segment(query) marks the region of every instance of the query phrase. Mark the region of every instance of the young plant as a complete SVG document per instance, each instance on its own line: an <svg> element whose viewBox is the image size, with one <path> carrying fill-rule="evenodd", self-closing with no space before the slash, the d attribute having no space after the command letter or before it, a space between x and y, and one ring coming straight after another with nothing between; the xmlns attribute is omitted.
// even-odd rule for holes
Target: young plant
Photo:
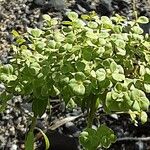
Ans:
<svg viewBox="0 0 150 150"><path fill-rule="evenodd" d="M138 23L147 23L150 21L145 17L140 17L133 21L128 21L124 18L118 15L114 17L110 18L103 16L100 18L93 12L88 15L82 15L80 18L76 12L68 12L67 15L70 21L61 21L55 18L53 20L49 15L44 15L43 28L41 29L35 28L33 29L29 28L27 33L20 35L15 31L12 32L17 42L12 46L14 54L10 64L1 65L0 70L0 79L5 84L6 90L1 93L1 109L5 107L12 94L15 95L30 95L30 99L32 100L32 109L34 113L33 121L28 139L33 136L32 132L35 125L35 120L37 116L41 116L44 112L48 103L50 97L58 96L67 103L73 101L84 110L86 109L88 113L87 125L87 129L81 133L80 140L81 143L86 150L96 150L97 147L101 147L108 148L111 143L115 142L116 137L111 129L104 124L99 126L96 130L92 128L93 121L96 111L101 103L106 113L114 113L116 112L129 113L135 124L137 124L136 118L139 117L144 124L147 120L147 115L145 111L147 111L149 107L149 101L145 93L150 93L150 39L148 35L144 35Z"/></svg>

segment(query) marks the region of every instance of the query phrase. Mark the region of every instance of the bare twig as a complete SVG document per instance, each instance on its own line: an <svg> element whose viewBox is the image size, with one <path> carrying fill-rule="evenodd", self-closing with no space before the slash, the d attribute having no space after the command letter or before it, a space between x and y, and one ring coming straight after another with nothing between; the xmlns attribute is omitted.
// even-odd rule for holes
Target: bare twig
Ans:
<svg viewBox="0 0 150 150"><path fill-rule="evenodd" d="M150 141L150 137L124 137L122 138L118 138L117 141Z"/></svg>
<svg viewBox="0 0 150 150"><path fill-rule="evenodd" d="M84 114L81 114L77 116L70 116L66 118L56 120L53 124L53 125L50 126L49 129L54 130L63 125L67 123L68 122L72 121L82 116Z"/></svg>

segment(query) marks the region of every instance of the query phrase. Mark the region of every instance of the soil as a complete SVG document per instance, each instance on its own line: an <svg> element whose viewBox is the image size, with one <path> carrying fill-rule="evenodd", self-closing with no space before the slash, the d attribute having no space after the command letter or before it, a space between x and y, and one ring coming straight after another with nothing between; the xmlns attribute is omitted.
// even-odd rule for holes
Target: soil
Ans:
<svg viewBox="0 0 150 150"><path fill-rule="evenodd" d="M0 0L0 62L4 64L9 62L10 57L11 59L10 46L14 41L14 40L11 34L12 29L14 29L21 33L24 33L28 27L42 27L42 14L46 13L53 17L59 17L65 20L65 13L71 10L77 12L78 14L87 13L94 10L99 16L105 15L109 17L117 13L125 16L130 19L134 19L133 12L133 1L135 1L136 9L138 12L138 16L144 15L150 18L150 0L68 0L67 2L64 0ZM78 138L79 134L86 126L86 120L85 122L86 113L82 115L82 111L77 107L73 109L66 109L65 104L61 102L57 99L52 99L51 103L52 105L52 110L51 115L48 109L45 114L40 118L38 118L37 125L40 128L45 131L47 135L51 142L51 150L77 150L82 149L78 142ZM0 150L24 150L24 145L25 135L30 124L28 120L32 114L32 108L31 104L26 102L27 97L16 96L11 100L8 103L7 109L4 112L0 113ZM148 111L148 122L143 125L139 123L136 127L131 121L129 116L124 114L116 115L117 114L108 115L104 115L100 118L97 117L94 121L94 127L101 123L105 123L111 128L113 129L118 138L116 143L111 145L110 150L150 150L150 114ZM36 149L40 150L44 149L44 144L43 139L39 138L36 143ZM150 23L143 26L142 27L146 33L150 34ZM5 89L5 88L0 81L0 92ZM97 116L103 112L102 108L97 112ZM74 116L74 119L70 118ZM58 124L54 123L57 121ZM69 119L66 121L65 119Z"/></svg>

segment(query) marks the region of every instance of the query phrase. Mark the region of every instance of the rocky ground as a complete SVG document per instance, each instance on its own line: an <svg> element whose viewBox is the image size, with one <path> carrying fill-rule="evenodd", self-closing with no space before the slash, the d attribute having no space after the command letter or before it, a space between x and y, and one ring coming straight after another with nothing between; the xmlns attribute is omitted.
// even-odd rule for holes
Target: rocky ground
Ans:
<svg viewBox="0 0 150 150"><path fill-rule="evenodd" d="M67 2L64 0L0 0L0 61L3 63L8 63L10 57L10 46L13 42L13 38L11 34L13 28L21 33L25 32L27 27L41 27L42 23L42 14L48 13L50 15L54 17L59 17L63 18L66 12L71 10L75 11L79 14L88 12L94 10L101 16L103 15L110 16L116 13L126 16L131 19L133 16L133 0L68 0ZM85 126L85 114L71 120L64 121L62 124L60 124L61 120L60 119L68 117L70 120L70 116L77 116L81 114L81 110L77 108L72 110L65 109L64 104L59 102L57 100L53 100L52 105L53 105L51 118L48 110L38 121L37 126L45 130L51 126L52 122L58 119L59 125L52 126L56 128L55 132L48 132L49 135L54 143L52 149L59 150L69 150L68 146L75 150L80 149L78 143L77 138L79 133ZM30 122L27 122L28 118L32 115L31 109L31 105L24 102L22 98L18 96L13 98L10 102L6 110L2 113L0 113L0 150L19 150L24 149L24 142L26 130ZM144 125L139 124L137 128L130 122L129 116L123 115L113 115L111 116L104 116L101 118L95 120L95 126L99 121L104 122L108 124L115 132L120 140L115 144L110 147L110 150L150 150L150 140L136 139L121 139L124 137L150 137L150 120ZM135 0L136 4L136 8L138 11L138 16L142 15L146 16L150 18L150 0ZM146 24L143 28L145 32L150 34L150 24ZM37 149L42 149L40 140L37 144ZM0 91L4 89L4 85L0 84Z"/></svg>

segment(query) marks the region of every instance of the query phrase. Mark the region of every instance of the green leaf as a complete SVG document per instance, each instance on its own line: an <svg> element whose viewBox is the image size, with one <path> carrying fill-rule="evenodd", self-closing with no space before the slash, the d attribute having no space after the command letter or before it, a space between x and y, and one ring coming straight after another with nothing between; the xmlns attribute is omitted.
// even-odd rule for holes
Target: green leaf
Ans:
<svg viewBox="0 0 150 150"><path fill-rule="evenodd" d="M140 65L139 75L140 74L142 76L144 76L146 72L144 65Z"/></svg>
<svg viewBox="0 0 150 150"><path fill-rule="evenodd" d="M89 21L91 22L88 22L88 26L93 29L97 28L98 26L99 25L95 22L93 21Z"/></svg>
<svg viewBox="0 0 150 150"><path fill-rule="evenodd" d="M1 92L0 93L0 112L4 111L7 106L7 102L14 96L12 94L8 93L5 91Z"/></svg>
<svg viewBox="0 0 150 150"><path fill-rule="evenodd" d="M132 109L135 111L140 111L140 109L141 111L140 106L137 100L135 100L132 106Z"/></svg>
<svg viewBox="0 0 150 150"><path fill-rule="evenodd" d="M54 26L58 24L58 19L57 18L53 18L52 20L51 18L51 25Z"/></svg>
<svg viewBox="0 0 150 150"><path fill-rule="evenodd" d="M27 135L27 137L25 143L25 150L34 150L34 136L33 132L29 131Z"/></svg>
<svg viewBox="0 0 150 150"><path fill-rule="evenodd" d="M150 47L150 42L146 41L143 41L142 45L143 44L149 51Z"/></svg>
<svg viewBox="0 0 150 150"><path fill-rule="evenodd" d="M92 69L90 73L93 78L96 78L96 72L93 70Z"/></svg>
<svg viewBox="0 0 150 150"><path fill-rule="evenodd" d="M98 37L99 35L99 38L106 38L110 36L111 35L107 32L103 32L99 33Z"/></svg>
<svg viewBox="0 0 150 150"><path fill-rule="evenodd" d="M117 64L114 62L113 61L110 65L110 69L112 73L116 71L117 67Z"/></svg>
<svg viewBox="0 0 150 150"><path fill-rule="evenodd" d="M72 25L72 22L70 21L63 21L62 24L65 25ZM68 31L68 30L64 30L67 31ZM70 31L71 30L69 30L69 31Z"/></svg>
<svg viewBox="0 0 150 150"><path fill-rule="evenodd" d="M36 127L36 129L40 131L44 138L45 144L45 150L48 150L50 148L50 144L49 140L47 136L41 129Z"/></svg>
<svg viewBox="0 0 150 150"><path fill-rule="evenodd" d="M32 107L32 111L34 112L34 116L38 116L41 117L44 113L46 109L48 101L48 96L47 98L43 99L45 98L41 99L43 98L36 98L33 100Z"/></svg>
<svg viewBox="0 0 150 150"><path fill-rule="evenodd" d="M103 46L105 45L107 41L103 38L99 38L99 44Z"/></svg>
<svg viewBox="0 0 150 150"><path fill-rule="evenodd" d="M115 143L116 139L116 136L114 134L113 130L112 130L105 125L104 124L100 126L97 130L97 135L99 138L101 147L108 148L109 148L112 143Z"/></svg>
<svg viewBox="0 0 150 150"><path fill-rule="evenodd" d="M78 82L77 80L73 79L71 79L69 83L69 85L74 93L77 95L84 95L85 93L85 88L82 82Z"/></svg>
<svg viewBox="0 0 150 150"><path fill-rule="evenodd" d="M51 17L49 15L45 14L44 13L43 18L44 20L49 21L51 20Z"/></svg>
<svg viewBox="0 0 150 150"><path fill-rule="evenodd" d="M79 72L75 73L75 79L78 81L84 81L86 78L85 74L82 72Z"/></svg>
<svg viewBox="0 0 150 150"><path fill-rule="evenodd" d="M39 64L35 62L34 62L30 64L29 73L30 71L31 75L35 76L36 75L39 73L40 69L41 68Z"/></svg>
<svg viewBox="0 0 150 150"><path fill-rule="evenodd" d="M108 29L113 27L112 21L111 21L109 17L105 16L102 16L101 19L101 21L104 26L104 28Z"/></svg>
<svg viewBox="0 0 150 150"><path fill-rule="evenodd" d="M81 18L85 20L90 20L90 16L86 14L82 14L84 15L81 15Z"/></svg>
<svg viewBox="0 0 150 150"><path fill-rule="evenodd" d="M37 42L36 43L36 48L40 49L44 50L43 49L46 45L47 44L43 41L39 41Z"/></svg>
<svg viewBox="0 0 150 150"><path fill-rule="evenodd" d="M67 43L63 46L65 50L70 51L72 50L72 44Z"/></svg>
<svg viewBox="0 0 150 150"><path fill-rule="evenodd" d="M86 64L85 63L81 61L77 61L75 65L76 69L79 71L84 71L84 70L86 66Z"/></svg>
<svg viewBox="0 0 150 150"><path fill-rule="evenodd" d="M146 95L145 97L141 97L139 100L139 104L142 110L148 110L150 104L149 99L146 98Z"/></svg>
<svg viewBox="0 0 150 150"><path fill-rule="evenodd" d="M44 97L48 97L49 91L49 89L47 85L43 85L41 89L41 95Z"/></svg>
<svg viewBox="0 0 150 150"><path fill-rule="evenodd" d="M8 74L12 74L14 69L12 65L10 64L7 64L3 65L3 66L0 71L2 72L0 73Z"/></svg>
<svg viewBox="0 0 150 150"><path fill-rule="evenodd" d="M72 26L73 24L73 27L78 28L83 28L85 26L85 22L81 21L83 20L77 19L73 22Z"/></svg>
<svg viewBox="0 0 150 150"><path fill-rule="evenodd" d="M126 43L122 40L120 39L119 39L115 40L115 42L116 46L123 49L124 48L125 48Z"/></svg>
<svg viewBox="0 0 150 150"><path fill-rule="evenodd" d="M92 51L91 53L92 49L90 48L85 47L82 52L82 54L83 58L87 61L90 61L92 58Z"/></svg>
<svg viewBox="0 0 150 150"><path fill-rule="evenodd" d="M130 29L135 33L138 34L142 34L143 33L143 29L138 26L134 26Z"/></svg>
<svg viewBox="0 0 150 150"><path fill-rule="evenodd" d="M125 80L125 75L124 74L120 74L115 72L113 73L112 74L113 79L117 81L121 81Z"/></svg>
<svg viewBox="0 0 150 150"><path fill-rule="evenodd" d="M150 84L144 84L144 88L146 92L146 93L150 93Z"/></svg>
<svg viewBox="0 0 150 150"><path fill-rule="evenodd" d="M36 38L40 37L43 32L43 31L37 28L33 29L31 29L31 33L33 37L34 36Z"/></svg>
<svg viewBox="0 0 150 150"><path fill-rule="evenodd" d="M65 36L61 33L58 31L57 30L54 34L54 40L57 42L61 42L65 40ZM55 48L56 46L56 45L59 43L56 43Z"/></svg>
<svg viewBox="0 0 150 150"><path fill-rule="evenodd" d="M17 39L16 42L17 43L20 45L21 45L26 41L24 39L20 37L20 38Z"/></svg>
<svg viewBox="0 0 150 150"><path fill-rule="evenodd" d="M104 79L105 81L106 75L106 71L102 68L101 68L97 70L96 73L96 77L99 82L103 81Z"/></svg>
<svg viewBox="0 0 150 150"><path fill-rule="evenodd" d="M56 43L54 40L49 40L48 45L49 48L55 49Z"/></svg>
<svg viewBox="0 0 150 150"><path fill-rule="evenodd" d="M146 112L142 111L140 114L140 118L142 123L143 124L147 122L148 117Z"/></svg>
<svg viewBox="0 0 150 150"><path fill-rule="evenodd" d="M72 33L68 33L66 36L66 37L65 41L66 39L66 43L72 43L76 40L76 36Z"/></svg>
<svg viewBox="0 0 150 150"><path fill-rule="evenodd" d="M99 140L98 139L96 130L91 128L88 128L86 129L81 133L79 138L80 142L86 150L96 150L99 145Z"/></svg>
<svg viewBox="0 0 150 150"><path fill-rule="evenodd" d="M115 25L113 28L114 32L117 33L121 33L122 31L122 26L118 25Z"/></svg>
<svg viewBox="0 0 150 150"><path fill-rule="evenodd" d="M144 16L140 16L137 20L136 22L143 24L147 24L149 21L149 19L148 18Z"/></svg>
<svg viewBox="0 0 150 150"><path fill-rule="evenodd" d="M126 54L126 50L118 47L116 48L117 50L117 55L125 56Z"/></svg>
<svg viewBox="0 0 150 150"><path fill-rule="evenodd" d="M54 97L58 96L60 93L59 88L58 90L58 86L57 88L54 84L51 88L51 96Z"/></svg>
<svg viewBox="0 0 150 150"><path fill-rule="evenodd" d="M78 14L75 12L67 12L67 14L68 18L72 21L74 21L78 19Z"/></svg>
<svg viewBox="0 0 150 150"><path fill-rule="evenodd" d="M104 52L105 52L105 48L103 47L99 47L97 51L96 49L96 54L100 57L102 57Z"/></svg>
<svg viewBox="0 0 150 150"><path fill-rule="evenodd" d="M144 76L144 82L148 84L150 84L150 74L146 73Z"/></svg>
<svg viewBox="0 0 150 150"><path fill-rule="evenodd" d="M113 91L112 93L112 97L115 101L118 97L119 95L117 92Z"/></svg>
<svg viewBox="0 0 150 150"><path fill-rule="evenodd" d="M97 34L92 31L87 31L86 33L86 37L90 38L91 39L98 39L98 34Z"/></svg>
<svg viewBox="0 0 150 150"><path fill-rule="evenodd" d="M69 77L63 76L61 76L60 81L62 84L68 84L69 82Z"/></svg>
<svg viewBox="0 0 150 150"><path fill-rule="evenodd" d="M14 37L19 37L20 36L18 32L16 30L12 30L12 32L10 33L12 33Z"/></svg>
<svg viewBox="0 0 150 150"><path fill-rule="evenodd" d="M33 92L33 88L32 83L28 82L30 83L26 83L24 86L23 91L25 95L29 95Z"/></svg>
<svg viewBox="0 0 150 150"><path fill-rule="evenodd" d="M65 74L66 73L73 72L74 70L73 66L68 62L64 64L61 68L61 72Z"/></svg>

